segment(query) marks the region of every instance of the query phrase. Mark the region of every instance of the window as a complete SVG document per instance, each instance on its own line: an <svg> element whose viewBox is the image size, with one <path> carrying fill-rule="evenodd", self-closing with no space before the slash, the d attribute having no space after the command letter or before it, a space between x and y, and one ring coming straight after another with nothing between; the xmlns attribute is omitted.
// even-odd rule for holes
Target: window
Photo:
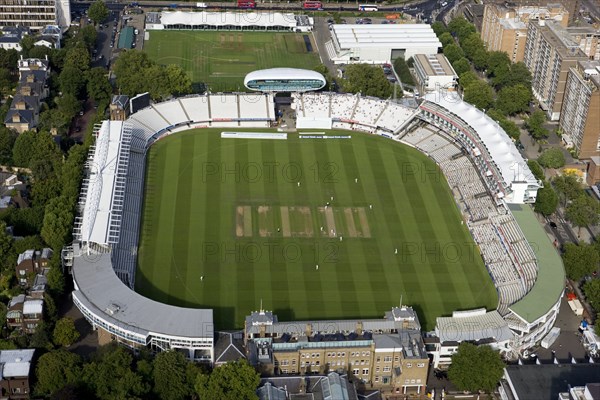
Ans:
<svg viewBox="0 0 600 400"><path fill-rule="evenodd" d="M344 353L346 352L342 352L342 357L345 357L346 354Z"/></svg>
<svg viewBox="0 0 600 400"><path fill-rule="evenodd" d="M303 354L305 353L301 354L301 358L305 358L305 354Z"/></svg>
<svg viewBox="0 0 600 400"><path fill-rule="evenodd" d="M331 353L327 353L327 357L331 357Z"/></svg>
<svg viewBox="0 0 600 400"><path fill-rule="evenodd" d="M375 382L378 383L380 379L379 376L376 376L375 378Z"/></svg>
<svg viewBox="0 0 600 400"><path fill-rule="evenodd" d="M341 357L341 353L339 351L337 354L337 357Z"/></svg>
<svg viewBox="0 0 600 400"><path fill-rule="evenodd" d="M296 365L296 360L294 359L291 360L291 365L294 366Z"/></svg>
<svg viewBox="0 0 600 400"><path fill-rule="evenodd" d="M359 370L360 369L357 368L353 369L353 373L354 375L358 375L359 374Z"/></svg>
<svg viewBox="0 0 600 400"><path fill-rule="evenodd" d="M415 379L411 379L411 384L415 384L416 380Z"/></svg>
<svg viewBox="0 0 600 400"><path fill-rule="evenodd" d="M383 372L389 372L391 371L391 367L387 366L386 366L384 367L383 368Z"/></svg>
<svg viewBox="0 0 600 400"><path fill-rule="evenodd" d="M19 273L21 276L25 276L26 275L26 271L24 270L20 270Z"/></svg>
<svg viewBox="0 0 600 400"><path fill-rule="evenodd" d="M364 368L362 371L363 375L367 375L369 374L369 370L368 368Z"/></svg>
<svg viewBox="0 0 600 400"><path fill-rule="evenodd" d="M379 357L376 357L376 362L378 362L378 364L381 360L381 357L377 356Z"/></svg>
<svg viewBox="0 0 600 400"><path fill-rule="evenodd" d="M418 368L422 368L426 365L423 363L418 363L417 366Z"/></svg>
<svg viewBox="0 0 600 400"><path fill-rule="evenodd" d="M408 368L412 368L412 363L407 363L406 366Z"/></svg>
<svg viewBox="0 0 600 400"><path fill-rule="evenodd" d="M399 362L399 356L395 356L394 359L395 362Z"/></svg>
<svg viewBox="0 0 600 400"><path fill-rule="evenodd" d="M380 371L380 367L376 367L376 373L379 373Z"/></svg>
<svg viewBox="0 0 600 400"><path fill-rule="evenodd" d="M390 356L385 356L384 358L384 362L390 362L392 361L392 357Z"/></svg>
<svg viewBox="0 0 600 400"><path fill-rule="evenodd" d="M417 383L421 383L421 379L417 379Z"/></svg>
<svg viewBox="0 0 600 400"><path fill-rule="evenodd" d="M282 373L285 374L287 374L288 373L288 369L282 369Z"/></svg>
<svg viewBox="0 0 600 400"><path fill-rule="evenodd" d="M405 379L405 384L409 384L410 382L410 380L409 379Z"/></svg>

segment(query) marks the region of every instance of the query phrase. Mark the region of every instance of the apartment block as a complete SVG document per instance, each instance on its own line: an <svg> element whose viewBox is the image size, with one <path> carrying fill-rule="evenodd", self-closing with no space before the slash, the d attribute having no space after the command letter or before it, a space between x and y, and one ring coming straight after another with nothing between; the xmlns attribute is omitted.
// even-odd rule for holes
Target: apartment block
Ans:
<svg viewBox="0 0 600 400"><path fill-rule="evenodd" d="M503 4L488 3L485 6L481 32L481 37L489 51L503 51L507 53L512 62L518 62L523 61L527 34L527 25L530 20L550 20L556 22L562 26L566 27L568 23L569 12L560 4L550 4L546 6L525 6L509 7Z"/></svg>
<svg viewBox="0 0 600 400"><path fill-rule="evenodd" d="M600 156L600 61L579 61L576 65L570 68L567 79L559 126L563 134L563 139L567 145L574 147L581 159L590 159L595 156Z"/></svg>
<svg viewBox="0 0 600 400"><path fill-rule="evenodd" d="M568 27L567 31L575 42L579 44L580 49L584 52L589 59L600 61L600 30L591 25L586 26Z"/></svg>
<svg viewBox="0 0 600 400"><path fill-rule="evenodd" d="M568 72L570 68L575 66L577 62L587 60L587 56L583 53L576 42L572 40L565 28L554 22L549 22L545 20L531 20L528 25L527 39L525 49L524 62L532 75L532 92L549 119L555 121L559 120L563 101Z"/></svg>
<svg viewBox="0 0 600 400"><path fill-rule="evenodd" d="M332 371L342 374L347 374L373 387L405 394L410 393L420 394L425 391L429 361L422 338L420 324L416 314L412 308L404 306L394 308L381 319L367 320L344 320L279 322L276 315L271 312L262 310L254 312L246 318L244 334L245 345L249 355L248 359L253 360L263 375L321 375Z"/></svg>
<svg viewBox="0 0 600 400"><path fill-rule="evenodd" d="M518 7L525 6L535 8L546 7L550 7L559 4L568 12L568 23L572 23L576 18L579 12L580 6L580 0L511 0L510 2L514 7Z"/></svg>
<svg viewBox="0 0 600 400"><path fill-rule="evenodd" d="M25 27L35 31L42 31L47 25L58 25L63 32L70 26L71 20L69 0L0 0L0 26L5 27Z"/></svg>

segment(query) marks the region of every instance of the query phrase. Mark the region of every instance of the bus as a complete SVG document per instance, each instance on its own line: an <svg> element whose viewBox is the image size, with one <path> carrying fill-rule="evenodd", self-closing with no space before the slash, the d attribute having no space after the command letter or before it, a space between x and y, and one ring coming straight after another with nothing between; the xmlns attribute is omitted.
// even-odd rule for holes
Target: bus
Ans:
<svg viewBox="0 0 600 400"><path fill-rule="evenodd" d="M253 0L238 0L237 5L238 8L243 9L252 9L256 8L256 2Z"/></svg>
<svg viewBox="0 0 600 400"><path fill-rule="evenodd" d="M378 7L377 5L367 4L362 4L364 5L359 5L358 8L359 11L378 11Z"/></svg>
<svg viewBox="0 0 600 400"><path fill-rule="evenodd" d="M322 2L318 1L314 1L308 0L310 1L305 1L303 4L303 9L308 10L321 10L323 9Z"/></svg>

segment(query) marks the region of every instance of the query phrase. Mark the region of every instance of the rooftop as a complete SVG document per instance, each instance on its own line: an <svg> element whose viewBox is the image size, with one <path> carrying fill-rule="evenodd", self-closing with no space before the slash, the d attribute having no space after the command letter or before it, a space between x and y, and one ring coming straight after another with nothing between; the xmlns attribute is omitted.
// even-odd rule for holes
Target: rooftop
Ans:
<svg viewBox="0 0 600 400"><path fill-rule="evenodd" d="M456 76L456 73L448 61L446 57L442 54L429 55L423 54L418 54L413 57L415 62L418 63L429 76Z"/></svg>
<svg viewBox="0 0 600 400"><path fill-rule="evenodd" d="M519 400L558 399L559 393L568 391L570 386L582 386L587 383L600 381L600 364L544 364L542 365L511 365L506 367L505 372L505 377L509 382Z"/></svg>
<svg viewBox="0 0 600 400"><path fill-rule="evenodd" d="M531 207L527 205L508 204L509 208L535 254L538 265L537 279L529 293L518 302L508 308L530 324L547 313L558 301L564 289L565 272L560 256L535 216Z"/></svg>
<svg viewBox="0 0 600 400"><path fill-rule="evenodd" d="M35 349L24 349L20 350L4 350L0 351L0 381L6 377L25 377L29 376L31 364Z"/></svg>
<svg viewBox="0 0 600 400"><path fill-rule="evenodd" d="M90 257L82 256L74 257L73 275L76 286L73 296L106 322L115 325L144 336L154 333L175 337L192 337L213 338L213 315L211 309L195 309L172 306L151 300L135 292L125 285L117 276L112 268L110 254L98 254Z"/></svg>
<svg viewBox="0 0 600 400"><path fill-rule="evenodd" d="M396 49L407 48L426 48L434 46L439 48L443 47L429 24L384 24L380 25L344 24L337 24L332 26L332 34L336 37L341 49L347 49L363 47L388 47Z"/></svg>
<svg viewBox="0 0 600 400"><path fill-rule="evenodd" d="M478 341L486 339L493 338L500 342L512 339L514 336L509 328L507 323L498 312L494 310L481 315L456 316L450 317L438 317L436 320L436 332L441 342L449 342Z"/></svg>

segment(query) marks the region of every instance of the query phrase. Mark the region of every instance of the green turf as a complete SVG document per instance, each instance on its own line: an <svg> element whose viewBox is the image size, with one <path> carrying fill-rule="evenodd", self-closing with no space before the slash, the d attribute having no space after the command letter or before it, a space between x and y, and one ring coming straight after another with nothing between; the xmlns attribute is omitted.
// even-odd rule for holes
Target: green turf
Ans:
<svg viewBox="0 0 600 400"><path fill-rule="evenodd" d="M220 139L221 129L205 129L179 133L157 142L148 152L144 211L142 221L136 288L142 294L159 301L180 306L213 308L216 327L224 329L242 327L244 316L261 306L278 314L280 320L380 317L401 301L416 308L426 329L433 329L436 316L447 315L456 310L478 307L496 308L497 295L468 230L460 222L460 216L445 179L433 162L416 150L383 138L352 132L336 132L352 139L302 139L291 133L286 140ZM310 212L309 217L290 211L289 220L293 230L300 232L305 225L314 230L313 237L284 237L282 212L259 214L258 206L279 207L306 207ZM333 208L336 228L344 239L321 237L320 227L325 223L319 210L328 200ZM237 206L250 208L247 237L237 237ZM351 225L365 236L367 232L361 225L368 222L371 237L351 237ZM367 219L362 222L357 211L345 216L344 208L361 209ZM271 237L261 237L261 230L268 226Z"/></svg>
<svg viewBox="0 0 600 400"><path fill-rule="evenodd" d="M303 36L307 35L312 38L310 34L259 32L215 31L208 32L190 31L151 31L149 40L144 43L144 49L151 58L161 64L178 64L190 75L193 83L206 83L212 92L244 90L243 79L247 73L260 69L278 67L290 67L312 69L320 63L313 41L313 51L308 53Z"/></svg>

